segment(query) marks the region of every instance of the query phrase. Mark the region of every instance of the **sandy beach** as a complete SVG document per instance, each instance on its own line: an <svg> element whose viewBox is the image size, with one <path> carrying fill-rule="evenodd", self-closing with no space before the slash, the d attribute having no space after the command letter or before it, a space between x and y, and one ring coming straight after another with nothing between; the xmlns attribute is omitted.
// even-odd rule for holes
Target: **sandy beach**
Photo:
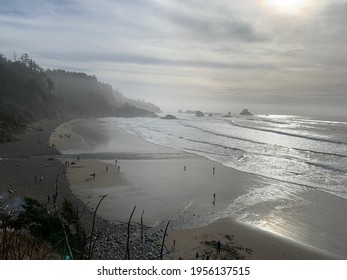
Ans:
<svg viewBox="0 0 347 280"><path fill-rule="evenodd" d="M321 210L321 205L326 202L334 208L330 213L347 210L347 205L343 200L333 196L327 196L315 190L304 188L295 188L282 194L280 187L275 191L280 192L276 199L261 201L261 192L280 183L271 181L265 178L235 170L201 157L146 142L117 128L112 130L112 135L96 126L99 120L84 121L79 120L58 126L50 137L50 144L54 143L63 155L58 158L63 163L69 161L70 165L67 169L67 179L74 194L92 209L98 200L99 195L108 195L98 211L101 216L114 222L126 222L134 206L137 206L132 222L140 223L142 211L144 224L150 228L147 232L155 235L159 245L164 225L170 220L170 226L165 244L168 251L165 259L196 259L196 252L202 258L208 255L210 259L345 259L344 248L339 248L339 240L325 236L313 235L304 228L300 229L300 223L310 223L314 232L316 220L313 215L322 215L324 221L333 220L335 226L343 222L343 218L330 216ZM249 224L252 215L259 223L259 216L265 217L262 226L257 226L256 222ZM236 208L241 199L252 201L243 209ZM219 239L222 244L221 254L216 254L216 243ZM243 219L243 214L248 213L247 220ZM271 219L276 223L266 224ZM60 137L63 133L70 137Z"/></svg>
<svg viewBox="0 0 347 280"><path fill-rule="evenodd" d="M11 205L14 200L20 201L25 197L32 197L43 203L47 203L47 199L48 195L52 196L55 191L55 181L58 174L59 178L59 183L61 195L59 202L65 197L72 197L72 193L67 183L64 167L59 160L56 160L56 156L59 155L59 151L49 146L48 140L53 130L62 120L51 120L30 125L19 137L20 141L9 143L0 144L0 168L5 176L1 176L0 181L0 191L2 199L6 201ZM35 176L39 179L42 175L42 184L35 183ZM8 193L10 188L13 192L13 194Z"/></svg>
<svg viewBox="0 0 347 280"><path fill-rule="evenodd" d="M67 168L61 160L61 155L59 151L52 147L49 140L55 128L61 124L64 120L54 119L31 124L22 134L18 135L19 142L5 143L0 145L0 167L2 175L0 179L0 201L6 211L15 212L19 211L25 197L33 198L46 206L48 210L53 211L52 195L56 193L56 179L58 174L59 193L57 200L58 208L64 200L68 200L83 213L81 220L87 232L90 232L90 228L92 224L93 212L88 210L82 200L77 197L71 190L69 182L66 175ZM127 225L120 223L113 223L97 215L95 231L98 237L95 248L93 259L124 259L126 247L126 239ZM158 245L151 241L155 238L146 232L146 237L144 243L140 239L140 227L133 224L131 228L132 236L130 240L131 248L131 259L157 259L159 255ZM42 183L35 183L35 175L39 178L42 176ZM46 258L57 258L57 253L51 256L47 254ZM49 203L48 196L52 197Z"/></svg>
<svg viewBox="0 0 347 280"><path fill-rule="evenodd" d="M167 240L168 247L171 243L171 254L167 257L170 259L196 259L198 253L198 259L202 259L221 260L237 259L258 260L299 260L312 259L316 260L323 259L333 259L337 257L327 253L298 243L242 223L230 218L224 218L212 223L205 227L182 230L174 230L169 233ZM216 244L219 240L222 245L220 254L216 249Z"/></svg>

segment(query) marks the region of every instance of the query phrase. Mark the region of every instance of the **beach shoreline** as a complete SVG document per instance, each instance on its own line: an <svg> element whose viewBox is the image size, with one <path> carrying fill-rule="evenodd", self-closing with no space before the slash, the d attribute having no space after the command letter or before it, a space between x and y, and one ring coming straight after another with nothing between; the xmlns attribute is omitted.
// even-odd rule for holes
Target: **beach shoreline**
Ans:
<svg viewBox="0 0 347 280"><path fill-rule="evenodd" d="M168 210L171 206L168 200L161 202L164 196L151 197L152 191L158 195L158 187L167 184L171 180L176 186L183 185L182 188L188 188L192 180L184 177L188 173L199 183L207 177L200 174L203 166L213 180L218 177L212 175L212 168L217 166L217 172L221 172L225 168L226 172L232 173L232 178L241 184L256 184L259 178L221 165L198 156L185 158L185 153L181 153L168 148L149 143L132 135L121 132L120 137L122 144L120 149L113 154L120 157L116 166L114 159L98 159L84 158L74 166L68 169L67 174L70 186L75 194L86 203L90 202L92 198L102 194L111 192L116 194L121 198L112 198L112 204L118 203L117 213L124 210L120 218L115 218L110 215L114 209L105 202L100 210L103 216L109 220L125 222L133 206L137 206L137 213L134 217L134 223L140 223L140 211L145 211L145 218L160 243L160 233L166 220L172 220L165 247L171 252L164 258L171 259L195 259L196 250L202 251L199 254L213 250L213 243L222 238L222 243L227 244L225 254L218 255L217 259L232 259L236 258L247 259L334 259L345 258L338 255L293 241L289 238L280 237L273 233L251 227L237 220L235 216L231 218L215 218L213 222L202 221L196 224L192 223L187 227L186 221L181 222L188 216L191 221L209 213L197 208L193 209L189 203L185 202L178 206L179 211L173 212ZM158 206L163 215L155 220L148 222L148 217L154 214L145 209L147 204L155 202ZM65 156L60 156L62 161L71 160L71 156L75 157L70 148L68 143L59 142L51 138L57 146L69 151ZM74 141L72 146L79 147L78 142L84 137L76 135L76 130L71 126L66 126L65 134L70 134ZM210 205L214 191L204 189L206 200L202 205ZM128 159L126 154L132 152L132 145L124 146L124 142L136 141L136 152ZM165 189L173 201L185 200L181 197L174 198L173 186ZM90 180L89 176L94 169L97 176L95 180ZM177 180L177 178L188 181L188 186ZM97 130L99 141L104 141L100 134ZM59 129L55 131L55 135L64 132ZM128 197L137 197L133 202ZM176 247L171 246L175 239ZM196 169L194 174L192 170L193 165ZM121 167L121 171L117 171L117 166ZM152 159L154 154L159 158ZM175 174L173 179L169 173ZM191 198L187 197L187 202L191 201ZM179 248L178 244L186 244ZM83 140L82 146L88 141ZM225 196L224 192L217 195ZM158 186L154 189L148 189L154 186ZM187 208L189 211L180 211ZM171 158L174 153L176 158ZM183 170L185 165L188 170ZM146 147L141 150L142 145ZM220 180L217 184L222 184ZM260 238L252 237L254 235ZM224 229L219 232L220 228Z"/></svg>
<svg viewBox="0 0 347 280"><path fill-rule="evenodd" d="M0 184L1 198L9 204L18 204L25 197L32 197L42 203L47 203L47 196L54 194L56 177L59 173L59 204L65 198L78 204L81 210L87 204L89 209L83 219L84 223L89 227L92 217L92 212L100 194L110 193L110 181L112 190L121 197L117 199L113 198L108 202L102 204L97 220L97 228L101 233L94 258L99 259L123 259L126 243L126 221L130 214L133 206L137 206L133 221L131 242L133 259L158 259L164 227L167 221L171 221L165 245L164 259L195 259L198 252L199 258L222 259L342 259L346 257L332 254L248 225L237 219L237 215L219 217L220 211L225 206L220 198L229 195L220 187L231 179L241 185L259 183L257 176L251 176L203 158L146 142L132 135L122 132L119 138L123 143L118 151L106 159L86 154L80 160L78 154L62 154L54 148L64 145L69 149L71 140L76 149L80 147L79 143L85 139L80 135L75 135L71 121L54 120L33 124L23 133L20 142L0 144L0 166L6 175L1 178ZM115 202L119 203L120 215L116 218L104 213L115 211L111 205ZM140 216L144 209L145 241L141 241ZM198 186L204 186L198 190L204 199L198 201L193 190ZM157 204L160 216L148 209L151 204ZM39 185L34 182L34 176L43 176L44 184ZM216 244L220 240L222 245L221 253L216 255ZM214 191L218 195L214 206L212 200ZM114 155L119 156L117 166L112 158ZM134 142L137 146L136 153L131 153ZM95 179L90 178L91 171L97 174ZM67 167L65 161L77 163ZM59 138L60 133L72 136ZM212 174L214 166L217 174ZM128 195L137 198L130 200ZM216 189L210 190L211 184ZM183 202L177 206L176 201ZM184 197L180 192L184 189ZM239 191L242 196L242 187ZM57 141L57 136L62 142ZM168 196L168 200L163 199Z"/></svg>
<svg viewBox="0 0 347 280"><path fill-rule="evenodd" d="M53 206L52 197L56 192L56 180L58 176L58 187L59 191L57 199L57 206L60 207L64 200L70 201L79 211L83 211L81 221L87 233L90 232L93 221L93 210L88 208L84 211L87 205L72 192L70 186L66 173L67 168L60 160L61 155L59 151L49 143L49 138L57 127L69 120L54 119L37 122L29 125L27 129L18 135L19 141L15 142L0 144L0 168L3 175L0 179L0 200L6 211L14 213L20 211L20 207L23 203L26 197L34 199L46 206L49 211L54 211ZM124 259L126 248L126 240L127 224L111 222L98 215L97 214L95 224L95 233L98 237L96 241L94 252L92 259ZM149 240L153 239L150 233L146 234L144 244L138 237L141 233L141 228L135 224L131 226L132 237L130 241L131 247L131 259L157 259L159 255L157 245ZM42 175L42 183L35 182L35 176L39 179ZM49 203L48 199L49 195L51 199Z"/></svg>

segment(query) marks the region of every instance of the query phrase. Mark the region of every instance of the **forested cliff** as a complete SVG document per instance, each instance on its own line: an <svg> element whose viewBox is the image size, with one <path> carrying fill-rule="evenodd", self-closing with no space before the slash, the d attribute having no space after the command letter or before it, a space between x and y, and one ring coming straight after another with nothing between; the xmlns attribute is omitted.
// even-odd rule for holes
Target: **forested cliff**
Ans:
<svg viewBox="0 0 347 280"><path fill-rule="evenodd" d="M45 70L33 61L27 54L23 54L20 58L16 58L12 61L0 54L0 142L11 141L15 139L15 134L19 131L24 128L27 123L37 120L59 117L99 117L108 116L131 117L142 116L153 117L160 109L152 104L140 101L131 100L127 98L107 84L99 82L95 76L90 76L84 73L74 72L69 72L62 70Z"/></svg>

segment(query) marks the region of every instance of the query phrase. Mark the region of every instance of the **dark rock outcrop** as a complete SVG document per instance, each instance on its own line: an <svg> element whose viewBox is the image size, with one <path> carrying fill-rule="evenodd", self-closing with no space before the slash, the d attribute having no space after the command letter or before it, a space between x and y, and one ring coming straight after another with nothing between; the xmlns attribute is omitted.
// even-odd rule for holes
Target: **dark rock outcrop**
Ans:
<svg viewBox="0 0 347 280"><path fill-rule="evenodd" d="M250 116L253 114L249 112L248 109L243 109L241 113L239 114L242 115L246 115Z"/></svg>
<svg viewBox="0 0 347 280"><path fill-rule="evenodd" d="M160 119L164 119L168 120L173 119L178 119L174 116L169 114L163 117L160 117Z"/></svg>
<svg viewBox="0 0 347 280"><path fill-rule="evenodd" d="M204 117L205 115L203 112L199 111L196 112L196 117Z"/></svg>

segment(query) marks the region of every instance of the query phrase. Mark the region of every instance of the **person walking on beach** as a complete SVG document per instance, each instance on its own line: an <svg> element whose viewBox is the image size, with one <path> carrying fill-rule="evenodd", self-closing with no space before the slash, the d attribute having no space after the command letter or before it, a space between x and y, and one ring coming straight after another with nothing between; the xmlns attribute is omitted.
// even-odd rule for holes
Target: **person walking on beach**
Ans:
<svg viewBox="0 0 347 280"><path fill-rule="evenodd" d="M215 174L215 167L213 167L213 177Z"/></svg>
<svg viewBox="0 0 347 280"><path fill-rule="evenodd" d="M117 170L118 168L118 173L120 170L120 166L118 164Z"/></svg>
<svg viewBox="0 0 347 280"><path fill-rule="evenodd" d="M216 245L216 249L218 254L220 254L221 250L221 244L220 240L219 240Z"/></svg>
<svg viewBox="0 0 347 280"><path fill-rule="evenodd" d="M106 166L106 172L108 172L108 166Z"/></svg>
<svg viewBox="0 0 347 280"><path fill-rule="evenodd" d="M184 171L186 171L186 166L184 166Z"/></svg>
<svg viewBox="0 0 347 280"><path fill-rule="evenodd" d="M213 197L213 206L215 206L216 194L214 192Z"/></svg>

